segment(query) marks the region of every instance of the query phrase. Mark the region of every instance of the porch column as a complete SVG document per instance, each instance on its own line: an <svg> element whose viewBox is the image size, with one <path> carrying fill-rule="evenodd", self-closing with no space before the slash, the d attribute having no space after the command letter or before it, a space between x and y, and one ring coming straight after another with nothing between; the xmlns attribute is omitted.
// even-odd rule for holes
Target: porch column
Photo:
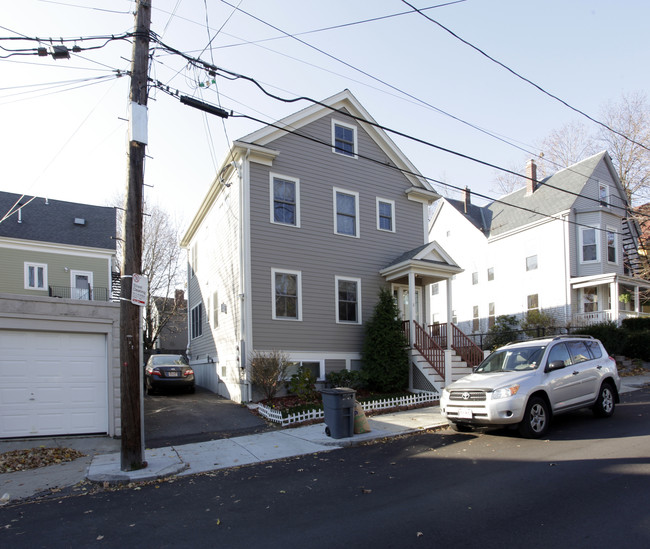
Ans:
<svg viewBox="0 0 650 549"><path fill-rule="evenodd" d="M634 293L635 307L634 309L637 314L637 317L640 310L640 294L639 296L640 291L639 286L635 286L634 289Z"/></svg>
<svg viewBox="0 0 650 549"><path fill-rule="evenodd" d="M409 303L409 328L410 340L409 342L412 349L415 342L415 300L415 275L412 271L408 273Z"/></svg>
<svg viewBox="0 0 650 549"><path fill-rule="evenodd" d="M452 345L452 340L453 336L452 329L452 279L448 278L446 282L446 286L447 292L446 291L447 307L447 349L451 351Z"/></svg>
<svg viewBox="0 0 650 549"><path fill-rule="evenodd" d="M619 319L619 292L618 281L616 277L615 277L613 282L610 285L611 311L611 318L606 320L612 320L618 323Z"/></svg>

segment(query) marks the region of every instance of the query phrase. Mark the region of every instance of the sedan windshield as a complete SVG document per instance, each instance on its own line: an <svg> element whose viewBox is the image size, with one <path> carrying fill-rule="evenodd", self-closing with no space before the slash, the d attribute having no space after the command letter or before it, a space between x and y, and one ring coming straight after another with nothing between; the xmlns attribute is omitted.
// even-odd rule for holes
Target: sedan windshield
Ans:
<svg viewBox="0 0 650 549"><path fill-rule="evenodd" d="M498 350L489 355L475 370L476 373L484 373L508 371L520 371L533 370L537 368L544 353L546 346L541 346L538 345L534 346Z"/></svg>

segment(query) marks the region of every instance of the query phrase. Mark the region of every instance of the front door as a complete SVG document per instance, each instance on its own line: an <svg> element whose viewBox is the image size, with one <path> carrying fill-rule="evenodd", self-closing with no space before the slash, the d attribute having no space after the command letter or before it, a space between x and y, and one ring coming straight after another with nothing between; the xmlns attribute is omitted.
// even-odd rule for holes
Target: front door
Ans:
<svg viewBox="0 0 650 549"><path fill-rule="evenodd" d="M409 314L410 301L409 290L407 286L395 286L393 292L394 296L398 305L398 306L402 320L409 320L410 315ZM414 320L420 324L422 323L422 311L421 288L415 288L415 316Z"/></svg>
<svg viewBox="0 0 650 549"><path fill-rule="evenodd" d="M71 271L71 298L83 300L92 300L93 272Z"/></svg>

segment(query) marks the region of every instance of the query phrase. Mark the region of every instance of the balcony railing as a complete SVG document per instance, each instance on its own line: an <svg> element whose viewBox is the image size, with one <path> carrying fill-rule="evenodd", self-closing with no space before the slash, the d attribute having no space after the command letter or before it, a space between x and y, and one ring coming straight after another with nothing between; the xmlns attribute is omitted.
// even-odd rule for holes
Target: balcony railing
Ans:
<svg viewBox="0 0 650 549"><path fill-rule="evenodd" d="M100 287L84 288L77 288L61 286L49 286L49 296L52 297L72 299L92 301L109 301L110 296L107 288Z"/></svg>
<svg viewBox="0 0 650 549"><path fill-rule="evenodd" d="M618 318L614 318L613 311L611 310L603 310L584 313L578 313L573 315L573 323L577 326L586 326L606 322L615 321L619 322L626 318L646 317L650 315L650 313L621 310L619 309Z"/></svg>

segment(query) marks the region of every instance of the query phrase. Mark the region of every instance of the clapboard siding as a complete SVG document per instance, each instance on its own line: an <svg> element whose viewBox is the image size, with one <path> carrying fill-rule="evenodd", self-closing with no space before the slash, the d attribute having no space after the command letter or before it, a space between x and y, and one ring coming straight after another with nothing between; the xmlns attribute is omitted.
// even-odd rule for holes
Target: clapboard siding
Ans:
<svg viewBox="0 0 650 549"><path fill-rule="evenodd" d="M408 200L404 191L411 186L401 172L361 158L349 158L332 152L331 148L293 135L286 135L267 145L280 152L272 167L251 164L250 188L253 339L255 348L265 349L276 348L293 351L360 352L365 323L372 314L378 292L384 282L378 272L402 253L423 244L423 208L421 204ZM270 223L270 172L300 179L300 229ZM302 272L302 321L272 320L273 285L271 271L275 268ZM362 325L336 324L336 276L361 279L362 297ZM334 187L359 193L359 239L334 234ZM377 231L376 197L395 201L396 233ZM368 135L357 125L358 154L387 163L388 158ZM331 143L331 114L304 128L300 131L326 143ZM349 123L341 114L333 114L334 118Z"/></svg>

